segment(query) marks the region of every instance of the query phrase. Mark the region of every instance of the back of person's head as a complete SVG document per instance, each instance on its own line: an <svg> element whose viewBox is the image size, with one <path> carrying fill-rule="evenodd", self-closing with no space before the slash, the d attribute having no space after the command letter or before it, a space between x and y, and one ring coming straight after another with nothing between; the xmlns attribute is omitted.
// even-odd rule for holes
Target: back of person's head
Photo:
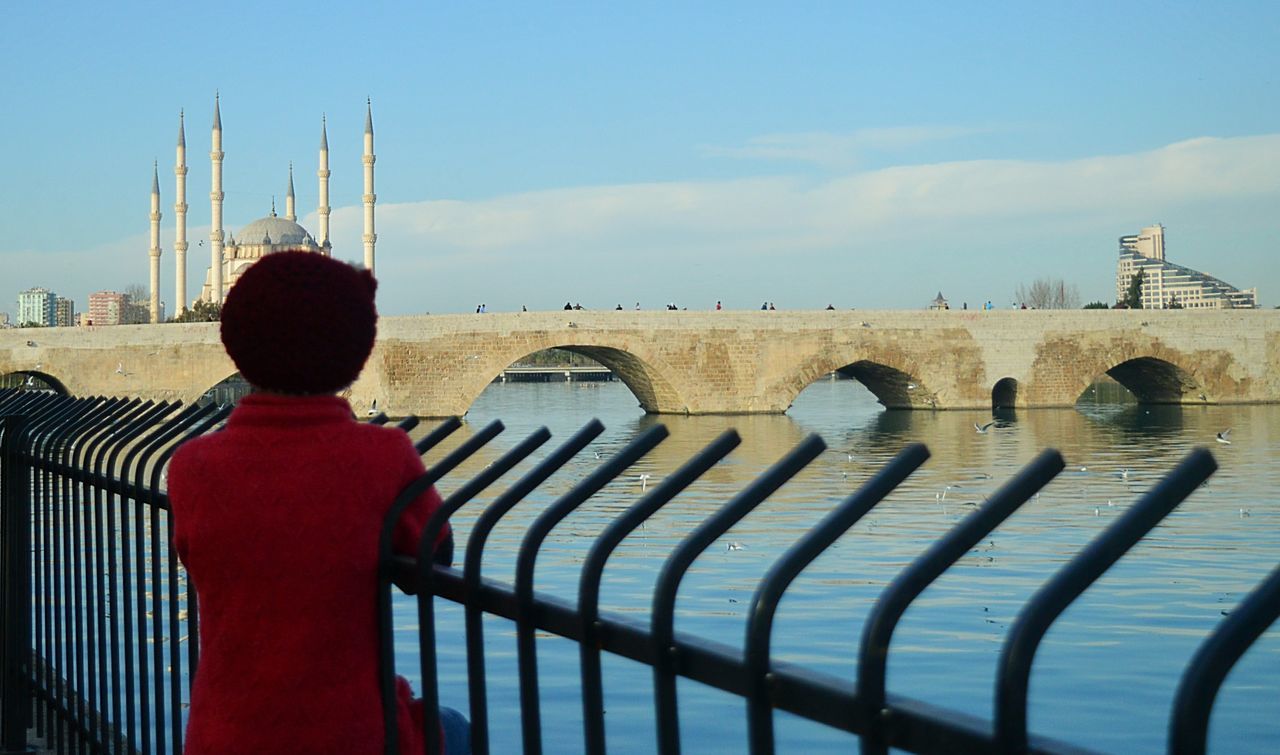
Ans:
<svg viewBox="0 0 1280 755"><path fill-rule="evenodd" d="M221 311L221 340L245 380L257 388L278 393L304 395L335 393L355 381L371 352L376 335L377 314L374 299L377 284L371 273L314 252L291 251L268 254L246 270L228 292Z"/></svg>

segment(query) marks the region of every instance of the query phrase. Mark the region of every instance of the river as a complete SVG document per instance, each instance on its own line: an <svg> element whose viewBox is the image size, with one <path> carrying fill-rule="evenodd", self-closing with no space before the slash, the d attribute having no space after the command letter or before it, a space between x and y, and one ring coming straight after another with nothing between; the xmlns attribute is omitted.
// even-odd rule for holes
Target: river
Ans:
<svg viewBox="0 0 1280 755"><path fill-rule="evenodd" d="M824 379L805 389L786 416L646 416L621 382L494 384L475 402L458 437L499 418L508 430L441 485L446 493L544 423L554 435L534 461L594 416L608 428L589 448L505 518L486 550L486 576L510 580L519 538L536 513L638 432L658 421L668 426L670 437L556 528L539 558L535 584L540 591L573 599L580 565L592 539L610 519L726 428L737 427L744 441L733 453L621 544L605 572L602 609L646 616L656 573L671 548L694 526L810 432L822 435L829 450L698 559L680 589L677 629L741 646L751 594L764 572L803 532L910 442L924 442L932 458L806 570L785 595L774 627L773 656L853 679L861 626L880 591L902 568L1044 448L1060 449L1069 467L919 598L895 633L889 663L888 691L991 719L996 661L1007 629L1028 596L1195 446L1209 446L1222 468L1060 617L1036 655L1030 693L1030 731L1109 752L1163 752L1173 694L1185 664L1205 636L1280 560L1280 406L1143 407L1131 404L1017 412L981 435L972 427L991 418L983 412L888 412L856 381ZM1280 629L1272 628L1241 660L1220 693L1210 734L1215 752L1271 752L1279 738ZM538 642L546 751L575 752L582 750L577 648L566 640L548 636ZM656 747L648 668L606 656L605 683L609 747L615 752L650 752ZM684 745L687 752L740 752L746 749L745 703L687 680L680 688ZM519 750L514 626L505 620L486 620L493 752ZM467 696L460 609L445 603L440 610L442 700L465 710ZM780 712L776 717L780 752L848 750L852 737ZM396 605L398 667L417 682L413 604L402 596ZM478 512L532 460L460 512L454 521L462 547ZM1215 443L1215 433L1229 428L1231 445ZM427 457L430 462L458 443L457 437Z"/></svg>

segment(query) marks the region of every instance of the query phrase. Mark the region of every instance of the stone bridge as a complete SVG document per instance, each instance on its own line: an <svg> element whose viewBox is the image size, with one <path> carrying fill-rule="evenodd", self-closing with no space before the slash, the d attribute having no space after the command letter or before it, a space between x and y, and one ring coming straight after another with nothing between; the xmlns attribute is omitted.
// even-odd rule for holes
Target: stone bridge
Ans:
<svg viewBox="0 0 1280 755"><path fill-rule="evenodd" d="M869 311L697 312L570 311L382 317L378 343L362 376L348 392L358 410L373 403L389 414L435 417L464 413L503 368L533 352L554 347L581 353L609 367L631 390L646 412L692 414L781 413L808 384L835 370L859 380L888 408L936 409L1071 406L1095 379L1108 373L1146 403L1280 403L1280 310L1178 311ZM192 401L236 371L219 344L217 323L0 330L0 375L32 375L75 395L128 395L155 399Z"/></svg>

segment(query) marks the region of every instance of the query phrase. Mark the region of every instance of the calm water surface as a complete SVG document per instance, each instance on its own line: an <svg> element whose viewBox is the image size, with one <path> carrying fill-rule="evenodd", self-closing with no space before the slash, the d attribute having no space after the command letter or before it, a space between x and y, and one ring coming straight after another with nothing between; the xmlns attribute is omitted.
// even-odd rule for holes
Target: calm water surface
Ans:
<svg viewBox="0 0 1280 755"><path fill-rule="evenodd" d="M672 436L557 527L537 562L536 587L543 592L574 599L580 565L595 535L641 494L640 474L654 484L728 427L738 428L744 441L729 457L669 504L616 550L605 572L602 608L645 618L661 562L685 534L809 433L820 433L830 449L698 559L681 586L676 629L741 647L751 593L766 570L799 536L910 442L925 442L933 457L802 574L783 599L774 630L774 656L853 680L861 627L877 595L894 575L1042 450L1056 447L1067 458L1068 469L918 599L895 633L889 661L889 691L991 719L995 666L1007 629L1027 597L1195 446L1210 446L1222 468L1057 620L1037 655L1031 685L1030 730L1109 752L1163 752L1171 701L1184 666L1204 637L1280 560L1279 407L1112 407L1018 412L982 436L972 426L990 418L980 412L887 412L855 381L818 381L803 392L787 416L646 417L623 383L494 384L476 402L459 437L500 418L508 430L441 486L447 492L544 423L554 434L537 459L594 416L608 428L587 450L507 516L489 540L485 575L510 581L519 538L534 517L606 457L654 422L666 423ZM1274 752L1280 739L1280 629L1273 628L1243 657L1220 693L1210 732L1214 752ZM577 646L548 636L538 643L546 751L582 751ZM656 748L648 667L605 656L608 745L615 752L649 752ZM745 703L686 680L679 686L684 746L687 752L745 752ZM493 752L520 750L514 624L490 618L486 623ZM446 602L440 607L442 700L465 710L466 694L461 610ZM776 717L780 752L847 751L856 746L850 736L779 713ZM397 602L398 666L416 682L415 614L409 600ZM532 463L521 466L455 518L462 548L479 511ZM1230 426L1232 445L1215 444L1214 434ZM428 456L436 460L460 439Z"/></svg>

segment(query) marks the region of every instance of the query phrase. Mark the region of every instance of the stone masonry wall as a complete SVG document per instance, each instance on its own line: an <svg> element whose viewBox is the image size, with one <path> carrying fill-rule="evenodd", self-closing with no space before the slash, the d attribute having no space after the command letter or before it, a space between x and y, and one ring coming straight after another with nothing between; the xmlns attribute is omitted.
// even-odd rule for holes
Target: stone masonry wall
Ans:
<svg viewBox="0 0 1280 755"><path fill-rule="evenodd" d="M1005 377L1018 381L1017 406L1069 406L1095 378L1127 362L1115 375L1147 387L1152 400L1223 403L1280 402L1280 310L1219 311L824 311L770 312L751 310L711 312L568 311L385 317L379 322L379 341L365 371L348 393L358 410L376 400L379 408L394 415L440 416L463 413L506 366L532 352L551 347L571 348L606 364L625 381L647 411L669 413L764 413L785 411L804 386L834 370L851 367L889 407L990 408L992 386ZM0 330L0 374L29 372L52 377L76 395L125 395L191 401L236 370L219 344L216 324L131 326Z"/></svg>

